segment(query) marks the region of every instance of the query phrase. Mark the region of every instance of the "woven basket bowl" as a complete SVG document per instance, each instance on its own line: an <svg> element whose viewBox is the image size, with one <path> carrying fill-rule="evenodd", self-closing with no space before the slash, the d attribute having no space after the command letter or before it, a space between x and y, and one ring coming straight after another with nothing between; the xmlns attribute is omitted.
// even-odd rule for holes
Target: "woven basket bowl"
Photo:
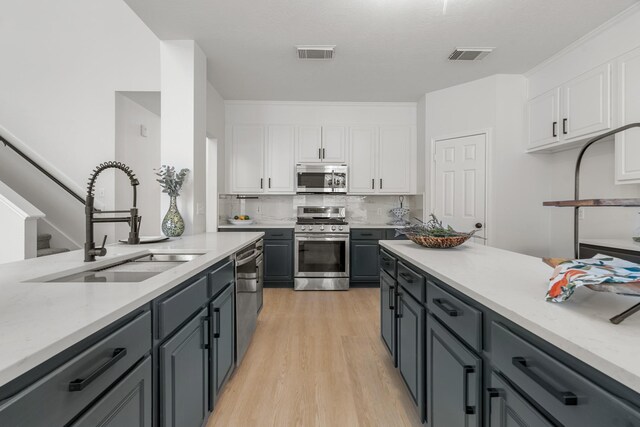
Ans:
<svg viewBox="0 0 640 427"><path fill-rule="evenodd" d="M467 241L472 235L465 235L450 237L432 237L426 236L406 235L410 240L419 245L430 248L452 248L460 245Z"/></svg>

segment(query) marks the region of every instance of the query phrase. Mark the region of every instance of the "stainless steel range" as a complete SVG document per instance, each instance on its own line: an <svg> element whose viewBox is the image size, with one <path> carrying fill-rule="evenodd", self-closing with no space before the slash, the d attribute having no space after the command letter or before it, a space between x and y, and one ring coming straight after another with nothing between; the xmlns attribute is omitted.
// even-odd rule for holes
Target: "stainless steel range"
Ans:
<svg viewBox="0 0 640 427"><path fill-rule="evenodd" d="M295 229L295 248L294 252L295 276L294 290L347 290L349 286L349 226L345 219L346 207L321 207L307 206L298 208L298 217Z"/></svg>

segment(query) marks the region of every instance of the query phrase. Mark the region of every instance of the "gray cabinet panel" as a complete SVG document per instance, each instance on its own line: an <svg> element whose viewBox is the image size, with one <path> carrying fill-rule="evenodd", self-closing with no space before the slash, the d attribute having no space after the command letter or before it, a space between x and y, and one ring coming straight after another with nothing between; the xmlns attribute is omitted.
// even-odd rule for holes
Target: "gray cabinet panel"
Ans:
<svg viewBox="0 0 640 427"><path fill-rule="evenodd" d="M270 281L287 282L293 280L293 240L264 240L263 253L264 251L264 281Z"/></svg>
<svg viewBox="0 0 640 427"><path fill-rule="evenodd" d="M265 234L263 238L265 240L289 240L293 239L293 229L283 229L277 228L279 229L267 229L263 230Z"/></svg>
<svg viewBox="0 0 640 427"><path fill-rule="evenodd" d="M146 312L55 370L16 395L0 403L0 426L25 427L46 427L66 424L83 410L147 353L151 347L151 313ZM84 385L81 390L70 391L70 383L74 382L78 387L80 379Z"/></svg>
<svg viewBox="0 0 640 427"><path fill-rule="evenodd" d="M228 260L208 274L208 297L210 298L216 296L221 291L230 283L234 281L235 273L235 266L234 261Z"/></svg>
<svg viewBox="0 0 640 427"><path fill-rule="evenodd" d="M414 270L401 261L397 264L397 277L398 283L402 286L415 298L422 303L426 303L426 292L425 279L421 274Z"/></svg>
<svg viewBox="0 0 640 427"><path fill-rule="evenodd" d="M72 426L77 427L151 427L152 421L152 402L151 397L152 387L151 376L152 378L151 357L149 356L103 397L83 414Z"/></svg>
<svg viewBox="0 0 640 427"><path fill-rule="evenodd" d="M159 348L160 392L160 424L164 427L200 427L208 417L209 369L208 335L206 326L208 322L207 309L202 309L195 318L181 328Z"/></svg>
<svg viewBox="0 0 640 427"><path fill-rule="evenodd" d="M162 339L168 336L180 325L184 322L197 310L206 303L208 291L208 281L206 276L205 276L176 293L162 300L158 304L158 338Z"/></svg>
<svg viewBox="0 0 640 427"><path fill-rule="evenodd" d="M381 249L380 254L380 265L381 269L388 273L391 277L396 278L397 270L397 259L385 251Z"/></svg>
<svg viewBox="0 0 640 427"><path fill-rule="evenodd" d="M403 287L399 288L397 303L398 307L397 314L397 357L399 370L409 390L412 399L418 408L421 420L425 420L425 413L424 384L425 378L424 365L425 310Z"/></svg>
<svg viewBox="0 0 640 427"><path fill-rule="evenodd" d="M482 406L482 363L480 357L471 352L456 338L450 333L433 317L429 315L427 330L427 371L428 383L427 394L428 406L427 410L430 427L480 427L482 422L481 410Z"/></svg>
<svg viewBox="0 0 640 427"><path fill-rule="evenodd" d="M489 414L489 427L553 427L554 424L550 422L523 398L494 372L491 375L487 396L487 402Z"/></svg>
<svg viewBox="0 0 640 427"><path fill-rule="evenodd" d="M232 373L235 366L235 290L233 285L225 289L210 305L210 315L212 319L210 329L211 355L211 381L210 408L213 408L219 396L226 381Z"/></svg>
<svg viewBox="0 0 640 427"><path fill-rule="evenodd" d="M377 282L380 280L379 271L379 248L377 240L358 240L350 242L350 275L352 281Z"/></svg>
<svg viewBox="0 0 640 427"><path fill-rule="evenodd" d="M395 308L396 304L396 281L383 271L380 271L380 290L381 336L394 361L394 365L397 365L396 358L396 312Z"/></svg>
<svg viewBox="0 0 640 427"><path fill-rule="evenodd" d="M498 323L491 323L492 364L524 393L540 405L553 417L565 425L622 427L640 426L640 411L612 395L575 371L523 339Z"/></svg>
<svg viewBox="0 0 640 427"><path fill-rule="evenodd" d="M408 240L406 236L403 234L398 234L395 229L387 229L385 233L385 235L384 239L387 240Z"/></svg>
<svg viewBox="0 0 640 427"><path fill-rule="evenodd" d="M385 233L385 229L352 229L351 232L351 236L350 236L352 240L379 240L384 239Z"/></svg>

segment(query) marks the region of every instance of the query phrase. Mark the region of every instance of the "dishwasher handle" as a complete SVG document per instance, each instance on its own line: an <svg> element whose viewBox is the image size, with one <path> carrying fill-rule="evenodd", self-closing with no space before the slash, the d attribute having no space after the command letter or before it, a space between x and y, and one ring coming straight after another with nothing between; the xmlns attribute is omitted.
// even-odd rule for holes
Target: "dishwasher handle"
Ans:
<svg viewBox="0 0 640 427"><path fill-rule="evenodd" d="M248 255L244 256L243 255L240 259L236 259L236 267L240 267L249 263L257 258L261 253L261 251L257 249L254 249L250 251Z"/></svg>

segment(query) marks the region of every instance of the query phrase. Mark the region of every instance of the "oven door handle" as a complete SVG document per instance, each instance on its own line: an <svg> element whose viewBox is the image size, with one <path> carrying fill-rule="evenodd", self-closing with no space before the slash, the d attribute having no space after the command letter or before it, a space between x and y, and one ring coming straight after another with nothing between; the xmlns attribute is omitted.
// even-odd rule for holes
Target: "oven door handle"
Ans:
<svg viewBox="0 0 640 427"><path fill-rule="evenodd" d="M253 249L248 255L236 260L236 267L239 267L245 265L254 260L259 256L261 252L257 249Z"/></svg>
<svg viewBox="0 0 640 427"><path fill-rule="evenodd" d="M348 241L350 236L346 235L345 236L332 234L326 235L328 234L321 234L320 233L310 236L302 236L296 235L295 238L296 241Z"/></svg>

